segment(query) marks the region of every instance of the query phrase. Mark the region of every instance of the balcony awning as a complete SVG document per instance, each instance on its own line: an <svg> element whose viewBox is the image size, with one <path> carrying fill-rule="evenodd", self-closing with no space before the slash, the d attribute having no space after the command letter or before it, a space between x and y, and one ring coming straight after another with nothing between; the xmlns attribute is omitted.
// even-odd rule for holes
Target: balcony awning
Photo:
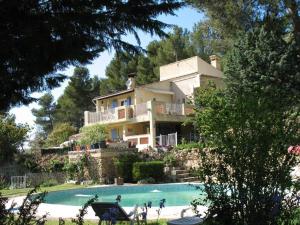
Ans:
<svg viewBox="0 0 300 225"><path fill-rule="evenodd" d="M165 90L161 90L152 88L142 88L145 90L150 92L162 94L172 95L176 94L174 92Z"/></svg>

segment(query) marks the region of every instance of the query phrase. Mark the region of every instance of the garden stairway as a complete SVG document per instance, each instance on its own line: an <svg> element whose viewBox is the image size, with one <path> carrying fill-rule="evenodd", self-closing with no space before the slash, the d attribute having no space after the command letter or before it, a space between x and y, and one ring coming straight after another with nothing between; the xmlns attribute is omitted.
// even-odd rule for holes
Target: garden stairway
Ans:
<svg viewBox="0 0 300 225"><path fill-rule="evenodd" d="M191 175L188 170L187 170L180 168L175 168L175 169L171 171L172 180L175 182L194 182L199 181L199 178L195 176L191 176Z"/></svg>

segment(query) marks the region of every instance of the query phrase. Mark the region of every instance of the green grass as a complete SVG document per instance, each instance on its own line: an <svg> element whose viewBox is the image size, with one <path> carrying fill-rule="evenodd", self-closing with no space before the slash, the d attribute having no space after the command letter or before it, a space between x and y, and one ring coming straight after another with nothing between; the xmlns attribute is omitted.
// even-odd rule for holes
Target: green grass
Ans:
<svg viewBox="0 0 300 225"><path fill-rule="evenodd" d="M41 187L39 191L43 192L44 191L50 192L55 191L65 190L70 189L83 188L88 186L86 185L66 184L61 184L63 185L58 185L47 187ZM20 189L0 189L0 193L4 196L6 197L10 197L26 195L28 191L32 189L33 188L24 188Z"/></svg>

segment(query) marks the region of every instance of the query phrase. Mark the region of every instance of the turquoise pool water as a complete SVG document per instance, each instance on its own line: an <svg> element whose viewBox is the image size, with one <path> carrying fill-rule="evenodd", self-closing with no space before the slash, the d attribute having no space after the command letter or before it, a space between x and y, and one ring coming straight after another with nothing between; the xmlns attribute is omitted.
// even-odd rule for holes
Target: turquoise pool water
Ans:
<svg viewBox="0 0 300 225"><path fill-rule="evenodd" d="M126 186L113 186L101 187L78 189L62 191L52 192L48 193L46 197L45 202L51 204L61 204L68 205L79 206L83 205L86 201L92 197L97 194L98 196L98 201L103 202L115 202L117 195L121 195L122 199L120 204L124 207L131 207L137 204L141 205L149 201L152 201L153 206L158 206L160 200L164 198L166 199L166 206L184 206L189 205L192 200L200 197L200 190L196 190L194 186L186 184L158 184L156 185L148 185Z"/></svg>

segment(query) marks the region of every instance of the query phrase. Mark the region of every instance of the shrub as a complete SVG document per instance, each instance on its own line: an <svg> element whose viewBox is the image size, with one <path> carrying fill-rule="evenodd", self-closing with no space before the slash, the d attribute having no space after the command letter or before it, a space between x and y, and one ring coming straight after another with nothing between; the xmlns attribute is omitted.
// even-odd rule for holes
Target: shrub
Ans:
<svg viewBox="0 0 300 225"><path fill-rule="evenodd" d="M178 165L177 159L176 158L174 154L170 153L166 155L163 159L164 163L169 166L173 166L173 167Z"/></svg>
<svg viewBox="0 0 300 225"><path fill-rule="evenodd" d="M194 148L204 148L204 147L203 143L195 142L190 142L188 143L184 142L180 144L178 144L175 148L175 149L180 150L186 149L190 150Z"/></svg>
<svg viewBox="0 0 300 225"><path fill-rule="evenodd" d="M0 189L4 189L9 187L8 177L0 175Z"/></svg>
<svg viewBox="0 0 300 225"><path fill-rule="evenodd" d="M51 159L49 165L49 171L52 172L59 172L63 171L64 164L65 163L60 161L60 160L55 159Z"/></svg>
<svg viewBox="0 0 300 225"><path fill-rule="evenodd" d="M82 175L83 171L83 166L80 160L79 162L75 163L69 163L69 162L65 164L64 168L63 168L66 173L67 173L68 177L68 179L73 180L79 180Z"/></svg>
<svg viewBox="0 0 300 225"><path fill-rule="evenodd" d="M97 124L93 125L87 126L85 126L80 129L81 137L79 141L82 145L88 145L98 143L101 141L104 141L107 137L107 131L105 126Z"/></svg>
<svg viewBox="0 0 300 225"><path fill-rule="evenodd" d="M43 182L40 186L43 187L49 187L53 186L58 185L58 181L55 179L50 179L48 180Z"/></svg>
<svg viewBox="0 0 300 225"><path fill-rule="evenodd" d="M133 164L136 162L140 161L140 160L137 154L132 154L132 153L130 154L124 154L114 160L114 164L116 171L116 176L124 178L125 183L126 182L132 182L133 180L132 176Z"/></svg>
<svg viewBox="0 0 300 225"><path fill-rule="evenodd" d="M56 124L52 131L48 136L45 145L45 147L58 146L63 143L63 142L68 141L69 137L77 132L77 129L68 123L66 123Z"/></svg>
<svg viewBox="0 0 300 225"><path fill-rule="evenodd" d="M164 172L164 162L162 161L151 161L147 162L137 162L133 164L133 171L132 169L133 179L136 181L152 177L153 179L154 177L155 181L161 181L163 180Z"/></svg>

